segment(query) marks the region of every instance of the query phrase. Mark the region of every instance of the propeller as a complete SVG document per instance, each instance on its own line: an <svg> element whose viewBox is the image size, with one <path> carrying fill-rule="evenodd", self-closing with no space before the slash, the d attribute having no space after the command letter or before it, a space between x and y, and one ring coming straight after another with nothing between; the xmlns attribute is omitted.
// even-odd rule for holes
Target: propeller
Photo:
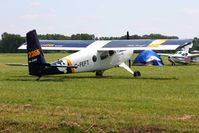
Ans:
<svg viewBox="0 0 199 133"><path fill-rule="evenodd" d="M125 39L129 40L130 38L128 30L127 32L127 37L126 35L127 38Z"/></svg>

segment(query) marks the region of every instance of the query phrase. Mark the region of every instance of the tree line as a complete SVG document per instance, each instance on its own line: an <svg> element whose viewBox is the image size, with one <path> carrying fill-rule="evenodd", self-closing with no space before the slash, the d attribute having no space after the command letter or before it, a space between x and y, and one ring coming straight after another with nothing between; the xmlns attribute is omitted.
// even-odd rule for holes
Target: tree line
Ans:
<svg viewBox="0 0 199 133"><path fill-rule="evenodd" d="M68 36L57 34L47 34L45 35L38 35L38 38L41 40L122 40L127 39L127 36L128 35L126 35L119 37L95 37L95 35L93 34L74 34L70 36ZM6 32L2 34L2 38L0 41L0 53L17 53L22 51L16 49L21 45L26 41L25 37L19 36L21 35L6 33ZM130 39L178 39L178 37L176 36L167 36L159 34L152 34L148 35L144 35L142 36L136 35L132 35L128 37ZM199 50L199 38L194 38L194 44L192 49L190 50Z"/></svg>
<svg viewBox="0 0 199 133"><path fill-rule="evenodd" d="M26 42L26 38L16 34L11 34L4 32L6 33L3 33L1 37L3 38L0 41L0 53L15 53L24 52L17 49L20 45L21 45ZM41 40L95 40L95 36L91 34L76 34L69 36L62 35L58 34L47 34L45 35L38 35L38 38Z"/></svg>
<svg viewBox="0 0 199 133"><path fill-rule="evenodd" d="M192 46L191 51L197 50L198 52L199 50L199 38L195 37L193 43L193 48Z"/></svg>

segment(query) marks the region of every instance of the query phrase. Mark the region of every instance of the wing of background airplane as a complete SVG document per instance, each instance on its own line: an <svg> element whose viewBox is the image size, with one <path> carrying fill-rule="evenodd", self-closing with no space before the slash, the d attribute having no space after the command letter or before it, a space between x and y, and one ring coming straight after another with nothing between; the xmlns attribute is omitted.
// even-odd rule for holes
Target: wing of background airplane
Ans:
<svg viewBox="0 0 199 133"><path fill-rule="evenodd" d="M87 48L93 48L98 50L98 51L117 50L149 50L147 49L156 50L175 50L175 49L184 47L191 44L193 40L191 39L159 39L155 40L115 40L105 41L85 40L41 40L40 42L43 50L81 50ZM18 48L19 49L26 49L26 43L25 43Z"/></svg>
<svg viewBox="0 0 199 133"><path fill-rule="evenodd" d="M162 56L166 56L169 57L173 55L171 54L159 53L158 54L158 55Z"/></svg>
<svg viewBox="0 0 199 133"><path fill-rule="evenodd" d="M199 57L199 54L191 54L188 56L193 57Z"/></svg>
<svg viewBox="0 0 199 133"><path fill-rule="evenodd" d="M199 62L199 54L190 54L190 55L192 62Z"/></svg>

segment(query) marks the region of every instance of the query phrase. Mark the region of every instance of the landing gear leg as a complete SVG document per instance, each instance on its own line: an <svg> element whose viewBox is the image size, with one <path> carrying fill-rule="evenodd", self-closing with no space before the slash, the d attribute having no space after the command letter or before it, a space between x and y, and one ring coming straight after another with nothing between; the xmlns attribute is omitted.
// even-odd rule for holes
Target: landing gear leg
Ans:
<svg viewBox="0 0 199 133"><path fill-rule="evenodd" d="M123 68L129 72L136 78L141 77L141 73L138 71L134 71L134 72L124 63L123 63L118 66L122 68Z"/></svg>
<svg viewBox="0 0 199 133"><path fill-rule="evenodd" d="M129 66L130 69L132 64L131 60L128 60Z"/></svg>
<svg viewBox="0 0 199 133"><path fill-rule="evenodd" d="M168 61L171 62L172 66L173 66L177 65L174 63L176 62L172 60L171 57L168 57Z"/></svg>

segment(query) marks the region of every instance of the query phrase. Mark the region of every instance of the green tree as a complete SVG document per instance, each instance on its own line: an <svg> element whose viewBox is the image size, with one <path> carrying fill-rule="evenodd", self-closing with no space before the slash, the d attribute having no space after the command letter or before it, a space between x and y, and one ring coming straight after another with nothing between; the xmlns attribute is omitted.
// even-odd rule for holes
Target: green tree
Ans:
<svg viewBox="0 0 199 133"><path fill-rule="evenodd" d="M142 39L178 39L178 37L176 36L167 36L159 34L151 34L149 35L144 35L143 34Z"/></svg>
<svg viewBox="0 0 199 133"><path fill-rule="evenodd" d="M95 35L91 34L73 34L71 37L72 40L95 40Z"/></svg>
<svg viewBox="0 0 199 133"><path fill-rule="evenodd" d="M193 48L192 46L191 51L195 50L199 50L199 38L195 37L193 41Z"/></svg>
<svg viewBox="0 0 199 133"><path fill-rule="evenodd" d="M68 36L66 36L58 34L47 34L45 35L38 35L38 38L41 40L69 40L72 39Z"/></svg>
<svg viewBox="0 0 199 133"><path fill-rule="evenodd" d="M17 48L23 43L25 42L25 38L24 38L19 35L14 34L10 34L5 32L5 33L2 34L2 39L0 45L1 48L1 52L6 53L12 53L19 52Z"/></svg>

